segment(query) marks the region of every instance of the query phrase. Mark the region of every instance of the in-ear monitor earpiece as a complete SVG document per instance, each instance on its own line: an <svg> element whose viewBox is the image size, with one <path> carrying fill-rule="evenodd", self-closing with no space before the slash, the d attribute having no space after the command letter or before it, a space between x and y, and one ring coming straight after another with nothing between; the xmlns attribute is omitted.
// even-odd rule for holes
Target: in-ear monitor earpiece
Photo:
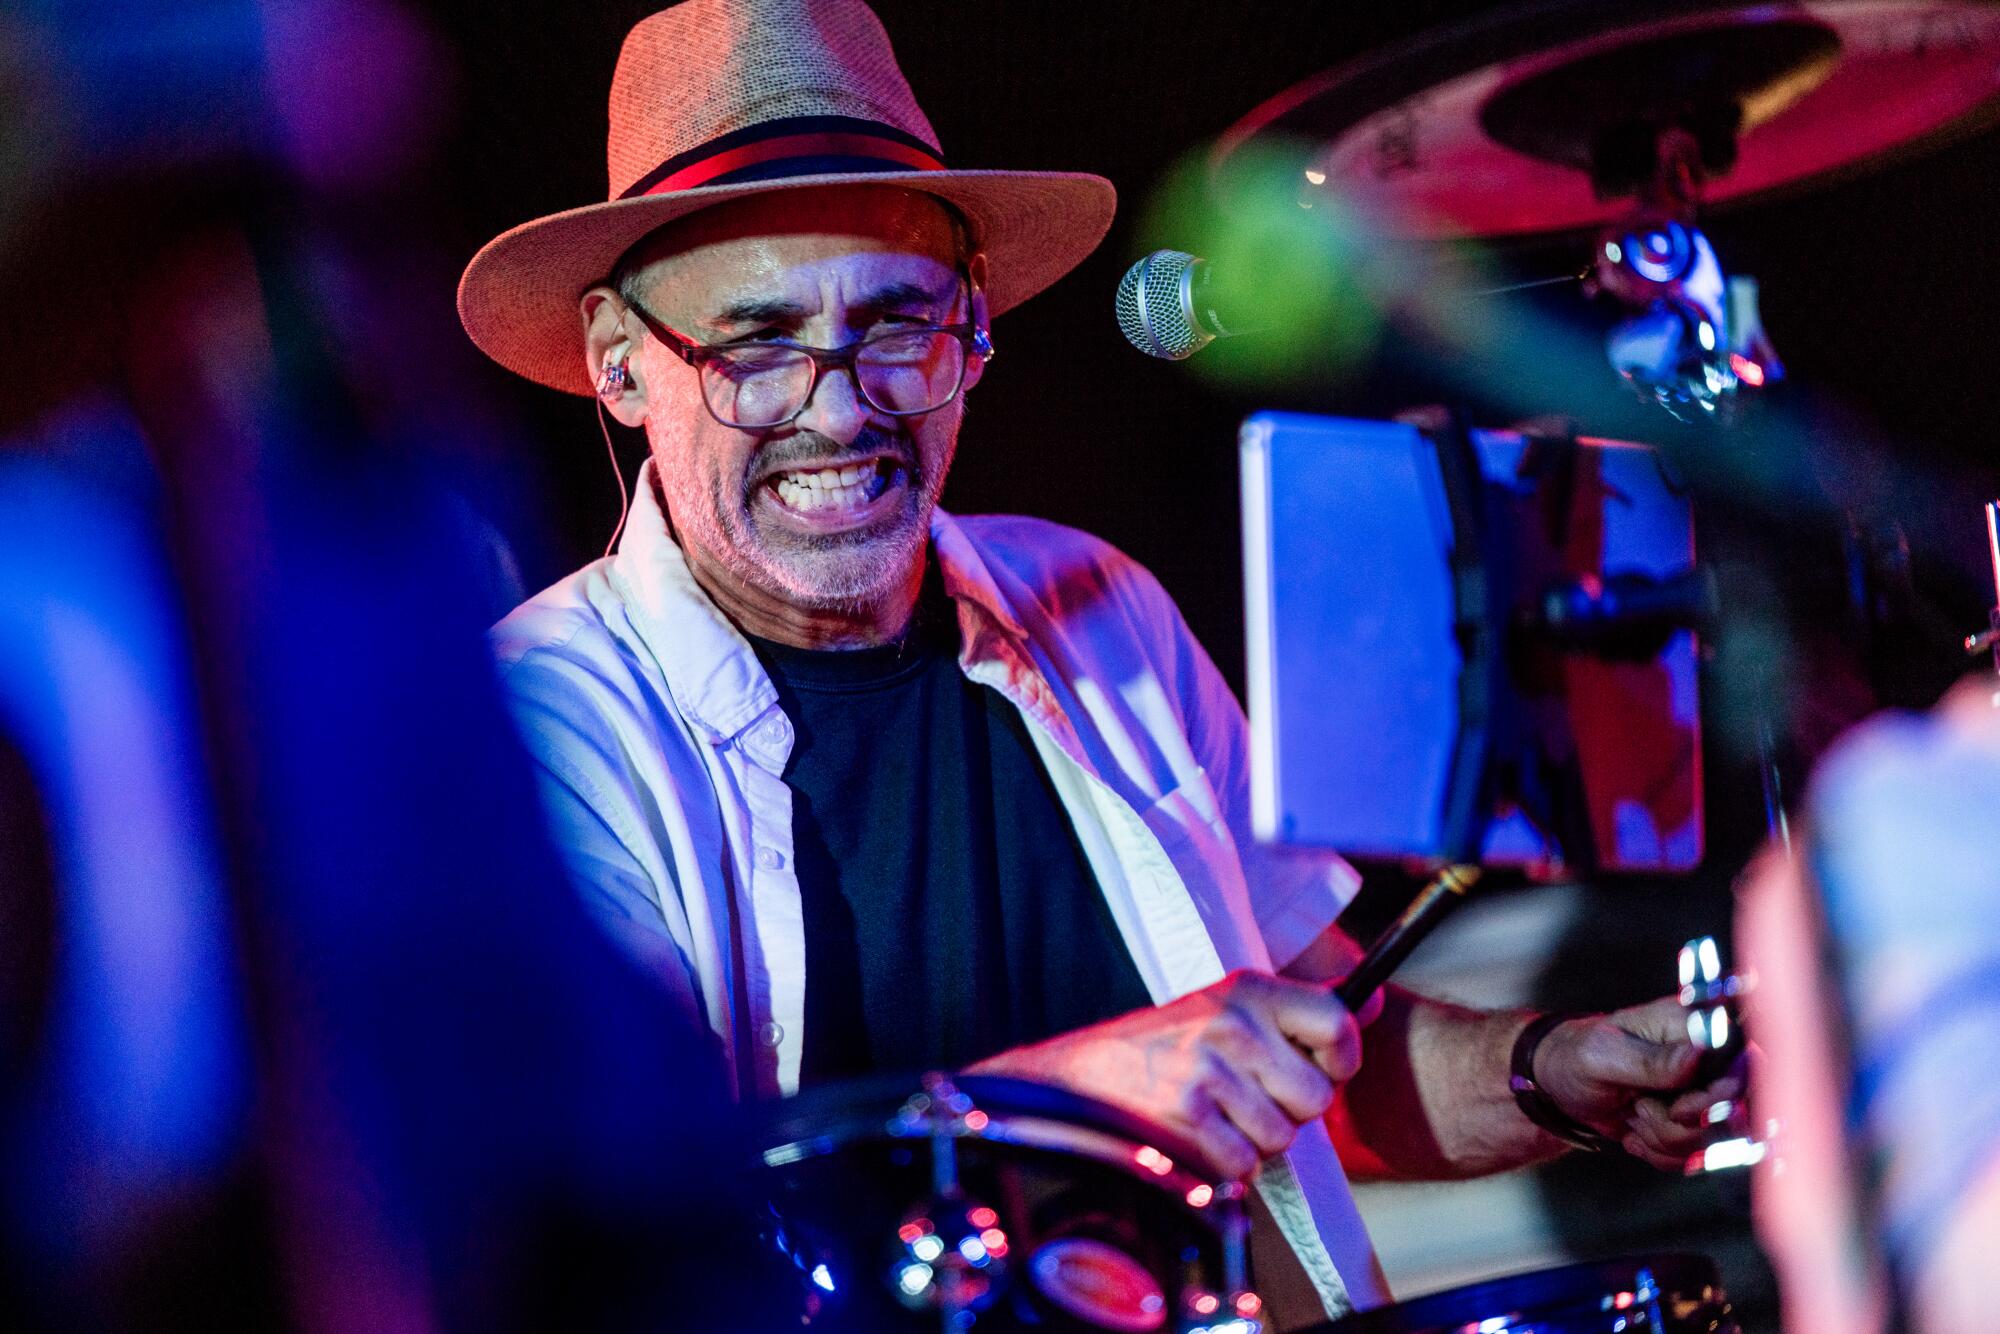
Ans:
<svg viewBox="0 0 2000 1334"><path fill-rule="evenodd" d="M629 373L624 362L607 361L602 369L596 389L599 398L607 401L615 398L624 391L629 382Z"/></svg>

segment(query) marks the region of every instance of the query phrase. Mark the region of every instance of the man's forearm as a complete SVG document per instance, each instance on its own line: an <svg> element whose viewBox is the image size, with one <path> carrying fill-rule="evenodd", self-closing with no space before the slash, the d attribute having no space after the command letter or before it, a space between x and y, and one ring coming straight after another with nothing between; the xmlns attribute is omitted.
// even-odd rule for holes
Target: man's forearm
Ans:
<svg viewBox="0 0 2000 1334"><path fill-rule="evenodd" d="M1352 1175L1437 1180L1468 1177L1520 1166L1561 1152L1563 1143L1530 1123L1514 1101L1508 1083L1511 1046L1530 1016L1526 1011L1483 1012L1430 999L1390 987L1381 1016L1364 1031L1362 1068L1345 1086L1328 1123Z"/></svg>

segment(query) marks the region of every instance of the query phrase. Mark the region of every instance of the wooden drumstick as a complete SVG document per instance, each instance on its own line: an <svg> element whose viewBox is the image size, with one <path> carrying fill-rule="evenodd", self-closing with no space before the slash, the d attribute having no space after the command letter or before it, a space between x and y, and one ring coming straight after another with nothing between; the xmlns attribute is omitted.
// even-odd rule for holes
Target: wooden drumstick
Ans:
<svg viewBox="0 0 2000 1334"><path fill-rule="evenodd" d="M1357 1013L1420 942L1460 904L1481 875L1481 868L1471 864L1445 867L1431 880L1391 926L1378 938L1349 975L1333 986L1333 993L1351 1012Z"/></svg>

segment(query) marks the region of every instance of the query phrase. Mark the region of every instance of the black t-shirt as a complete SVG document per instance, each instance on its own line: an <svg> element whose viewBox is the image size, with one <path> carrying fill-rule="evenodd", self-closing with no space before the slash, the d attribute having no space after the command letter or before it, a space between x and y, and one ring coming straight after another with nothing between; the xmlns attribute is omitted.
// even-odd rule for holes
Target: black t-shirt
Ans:
<svg viewBox="0 0 2000 1334"><path fill-rule="evenodd" d="M872 1072L961 1067L984 1056L1151 1004L1018 711L995 691L967 680L959 669L956 612L932 577L908 635L899 644L864 650L804 650L753 639L797 734L784 777L792 792L796 867L802 895L806 958L802 1084Z"/></svg>

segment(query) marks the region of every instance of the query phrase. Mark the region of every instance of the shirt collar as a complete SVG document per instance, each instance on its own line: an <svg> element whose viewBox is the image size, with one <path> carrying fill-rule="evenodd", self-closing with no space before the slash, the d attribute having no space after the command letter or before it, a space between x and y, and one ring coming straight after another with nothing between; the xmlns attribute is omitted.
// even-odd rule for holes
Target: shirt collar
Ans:
<svg viewBox="0 0 2000 1334"><path fill-rule="evenodd" d="M958 606L964 645L962 660L967 666L986 655L977 648L992 630L1016 641L1027 637L1001 592L987 564L956 519L941 509L936 509L931 520L932 555L938 561L944 591Z"/></svg>
<svg viewBox="0 0 2000 1334"><path fill-rule="evenodd" d="M649 457L640 469L624 532L611 566L612 577L634 614L633 624L685 716L718 743L731 740L778 702L775 688L747 640L697 583L670 532L654 486L656 463ZM967 669L993 655L995 635L1017 641L1026 637L987 565L957 520L940 509L933 512L930 550L938 562L943 588L957 606L963 642L960 664Z"/></svg>
<svg viewBox="0 0 2000 1334"><path fill-rule="evenodd" d="M669 529L655 491L655 461L648 457L639 472L627 523L610 571L623 597L636 613L634 624L684 716L720 743L736 736L776 703L776 690L745 638L698 585Z"/></svg>

